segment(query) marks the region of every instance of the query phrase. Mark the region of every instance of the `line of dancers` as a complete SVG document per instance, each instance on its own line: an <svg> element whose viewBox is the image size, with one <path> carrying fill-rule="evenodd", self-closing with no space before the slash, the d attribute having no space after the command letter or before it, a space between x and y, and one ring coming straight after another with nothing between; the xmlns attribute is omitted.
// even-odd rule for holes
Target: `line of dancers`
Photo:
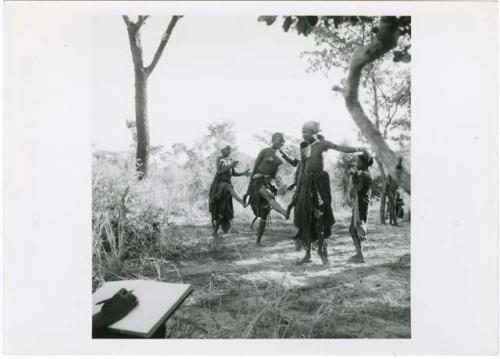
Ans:
<svg viewBox="0 0 500 359"><path fill-rule="evenodd" d="M364 262L361 245L366 238L366 229L370 187L372 182L369 169L373 162L373 158L365 148L337 145L325 139L321 134L320 124L315 121L308 121L302 127L302 135L303 141L300 146L300 159L291 159L282 149L285 143L284 134L277 132L272 135L271 146L261 150L256 158L252 171L237 172L238 161L231 159L231 146L225 146L221 151L221 155L217 158L216 173L209 192L209 210L211 214L214 238L218 236L219 228L225 233L229 230L233 216L233 198L244 207L250 206L255 216L254 222L259 219L256 244L260 245L265 231L270 211L274 210L288 220L294 209L294 224L297 228L296 247L305 249L305 255L297 264L311 263L311 254L312 244L316 245L318 254L323 264L328 264L327 238L331 236L335 220L332 209L332 200L329 175L324 168L323 153L330 149L347 153L359 153L356 157L356 166L349 171L352 182L352 190L353 206L351 222L349 229L356 252L349 260L358 263ZM285 162L296 168L294 183L287 188L295 191L290 204L285 209L276 201L277 189L274 183L278 169ZM248 188L242 199L237 193L231 183L232 176L250 176Z"/></svg>

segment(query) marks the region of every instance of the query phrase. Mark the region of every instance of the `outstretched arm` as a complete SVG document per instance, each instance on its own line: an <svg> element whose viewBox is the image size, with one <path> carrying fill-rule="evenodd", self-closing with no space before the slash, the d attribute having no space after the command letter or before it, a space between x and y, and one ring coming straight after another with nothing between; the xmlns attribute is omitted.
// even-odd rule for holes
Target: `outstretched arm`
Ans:
<svg viewBox="0 0 500 359"><path fill-rule="evenodd" d="M338 145L326 140L322 142L325 144L325 149L333 149L341 152L348 153L352 153L365 151L365 148L361 147L354 147L342 145Z"/></svg>
<svg viewBox="0 0 500 359"><path fill-rule="evenodd" d="M280 150L279 150L284 160L294 167L296 167L297 166L299 162L298 159L291 159L284 151Z"/></svg>
<svg viewBox="0 0 500 359"><path fill-rule="evenodd" d="M250 174L250 170L248 170L248 169L243 172L239 173L240 172L236 172L236 171L233 167L232 176L238 177L239 176L248 176Z"/></svg>

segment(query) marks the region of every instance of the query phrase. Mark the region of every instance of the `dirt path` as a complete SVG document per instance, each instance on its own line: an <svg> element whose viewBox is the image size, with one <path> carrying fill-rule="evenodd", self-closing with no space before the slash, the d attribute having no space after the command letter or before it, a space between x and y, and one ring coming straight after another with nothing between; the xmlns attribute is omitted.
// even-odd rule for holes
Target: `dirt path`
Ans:
<svg viewBox="0 0 500 359"><path fill-rule="evenodd" d="M262 247L255 246L255 231L247 224L234 224L231 232L223 236L213 252L196 260L180 261L176 266L183 281L194 285L194 292L181 308L168 322L168 336L179 338L277 338L281 337L304 338L399 337L410 338L410 225L406 222L400 227L374 225L376 213L372 212L370 216L369 240L364 243L365 264L354 264L346 262L354 250L348 231L349 218L337 218L333 236L328 241L330 264L322 265L318 255L313 255L313 263L301 266L295 264L304 254L294 250L293 237L295 230L290 223L274 222L264 237ZM185 226L184 232L206 233L206 240L214 245L209 235L211 228L189 227Z"/></svg>

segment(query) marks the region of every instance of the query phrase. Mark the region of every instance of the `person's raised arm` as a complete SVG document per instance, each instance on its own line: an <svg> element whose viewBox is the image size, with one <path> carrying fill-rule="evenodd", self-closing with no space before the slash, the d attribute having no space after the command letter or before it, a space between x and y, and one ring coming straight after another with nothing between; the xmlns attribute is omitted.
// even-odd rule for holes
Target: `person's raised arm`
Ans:
<svg viewBox="0 0 500 359"><path fill-rule="evenodd" d="M333 149L341 152L348 153L362 152L366 150L365 148L361 147L354 147L342 145L338 145L326 140L325 140L321 142L325 143L324 144L326 149Z"/></svg>

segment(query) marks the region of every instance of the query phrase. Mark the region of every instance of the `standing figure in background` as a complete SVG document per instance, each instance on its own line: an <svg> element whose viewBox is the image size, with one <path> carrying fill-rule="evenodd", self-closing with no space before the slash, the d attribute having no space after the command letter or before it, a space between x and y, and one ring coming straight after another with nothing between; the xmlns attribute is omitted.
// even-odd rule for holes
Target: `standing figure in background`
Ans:
<svg viewBox="0 0 500 359"><path fill-rule="evenodd" d="M317 138L320 130L318 122L310 121L303 125L302 132L303 139L308 145L301 150L301 170L299 174L297 189L297 202L295 207L294 220L295 226L299 229L302 242L306 252L304 258L296 264L301 264L311 262L311 244L316 241L318 242L318 253L323 263L327 265L328 261L327 247L325 240L333 233L331 228L335 222L331 205L332 199L330 185L330 179L328 173L324 170L323 153L330 149L348 153L352 153L365 150L361 148L337 145L327 140Z"/></svg>
<svg viewBox="0 0 500 359"><path fill-rule="evenodd" d="M351 195L353 203L353 209L349 231L353 240L353 243L357 253L349 259L350 262L363 263L364 259L361 249L361 243L366 240L367 228L367 218L370 194L370 190L372 182L372 178L368 169L373 163L373 159L368 153L364 153L357 156L356 168L351 170L350 173L352 182Z"/></svg>
<svg viewBox="0 0 500 359"><path fill-rule="evenodd" d="M216 161L216 173L209 192L209 212L210 210L214 237L218 237L218 230L220 226L225 234L229 231L233 217L233 206L232 199L233 197L246 208L246 205L240 196L236 192L231 182L231 176L240 176L244 175L248 176L249 170L239 174L235 169L239 163L230 157L231 151L231 147L228 145L221 150L221 154Z"/></svg>
<svg viewBox="0 0 500 359"><path fill-rule="evenodd" d="M399 226L398 221L397 223L396 202L396 194L398 187L397 183L396 182L393 178L392 176L388 175L387 178L386 190L388 207L389 211L389 224L395 226Z"/></svg>
<svg viewBox="0 0 500 359"><path fill-rule="evenodd" d="M298 165L298 160L292 160L285 154L281 150L285 142L284 135L278 132L273 134L271 139L272 143L271 147L267 147L260 151L255 162L247 192L244 198L249 197L249 202L251 206L253 213L260 219L256 241L257 245L261 245L261 240L266 227L268 217L270 213L271 209L273 209L282 215L286 219L288 219L286 210L279 205L275 198L277 190L273 183L276 177L277 170L283 162L277 155L279 151L284 160L294 166Z"/></svg>
<svg viewBox="0 0 500 359"><path fill-rule="evenodd" d="M403 219L404 217L404 202L399 191L400 190L396 191L396 198L395 203L396 217L400 219Z"/></svg>

